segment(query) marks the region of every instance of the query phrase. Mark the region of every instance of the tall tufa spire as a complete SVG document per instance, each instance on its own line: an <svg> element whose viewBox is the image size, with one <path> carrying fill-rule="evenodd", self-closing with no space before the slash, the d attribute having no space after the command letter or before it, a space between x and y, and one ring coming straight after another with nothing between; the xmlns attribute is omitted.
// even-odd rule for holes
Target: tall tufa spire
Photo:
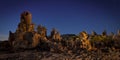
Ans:
<svg viewBox="0 0 120 60"><path fill-rule="evenodd" d="M32 16L32 14L28 11L24 11L21 15L20 19L22 23L23 22L26 24L31 24Z"/></svg>

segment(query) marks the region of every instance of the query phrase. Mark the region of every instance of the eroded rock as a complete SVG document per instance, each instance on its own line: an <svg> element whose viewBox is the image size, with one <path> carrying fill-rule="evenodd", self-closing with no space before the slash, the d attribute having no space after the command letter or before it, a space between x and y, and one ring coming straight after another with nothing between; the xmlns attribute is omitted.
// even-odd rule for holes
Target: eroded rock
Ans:
<svg viewBox="0 0 120 60"><path fill-rule="evenodd" d="M54 40L61 41L61 37L59 32L54 28L53 29L51 32L51 39Z"/></svg>
<svg viewBox="0 0 120 60"><path fill-rule="evenodd" d="M82 45L81 47L86 49L91 50L92 48L90 41L88 39L88 34L84 31L80 33L80 34Z"/></svg>
<svg viewBox="0 0 120 60"><path fill-rule="evenodd" d="M18 28L17 28L15 33L10 32L9 34L9 38L10 44L13 48L31 48L35 47L39 44L41 36L40 38L40 35L36 32L35 32L34 28L34 24L32 22L32 14L28 11L24 11L21 15L20 19L20 23L18 24Z"/></svg>

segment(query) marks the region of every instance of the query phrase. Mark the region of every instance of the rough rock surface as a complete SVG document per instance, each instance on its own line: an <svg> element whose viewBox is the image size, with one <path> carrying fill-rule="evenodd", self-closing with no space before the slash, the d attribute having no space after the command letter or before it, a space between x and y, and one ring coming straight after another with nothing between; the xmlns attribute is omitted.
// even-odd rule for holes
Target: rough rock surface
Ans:
<svg viewBox="0 0 120 60"><path fill-rule="evenodd" d="M32 22L32 14L30 12L26 11L22 13L20 19L20 23L18 24L18 28L17 28L15 33L10 32L9 35L9 41L11 46L16 49L17 48L33 48L35 47L39 44L40 40L39 42L40 38L40 34L38 34L38 33L34 31L34 24Z"/></svg>
<svg viewBox="0 0 120 60"><path fill-rule="evenodd" d="M61 37L59 32L58 32L54 27L51 32L51 39L54 40L61 41Z"/></svg>
<svg viewBox="0 0 120 60"><path fill-rule="evenodd" d="M80 33L81 40L82 44L82 48L84 48L90 50L92 49L90 41L88 39L88 34L84 31Z"/></svg>
<svg viewBox="0 0 120 60"><path fill-rule="evenodd" d="M47 37L47 31L46 27L42 26L43 25L38 25L37 29L37 33L40 35L40 39L43 40L48 40Z"/></svg>

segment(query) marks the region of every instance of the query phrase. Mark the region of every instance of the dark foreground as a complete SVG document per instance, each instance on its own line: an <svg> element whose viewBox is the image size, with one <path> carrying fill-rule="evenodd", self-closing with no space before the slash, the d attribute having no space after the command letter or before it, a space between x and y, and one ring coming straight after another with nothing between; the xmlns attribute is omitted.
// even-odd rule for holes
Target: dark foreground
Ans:
<svg viewBox="0 0 120 60"><path fill-rule="evenodd" d="M88 51L82 50L84 51L79 51L76 53L69 52L65 53L59 53L44 51L43 52L34 50L30 50L28 51L14 52L15 53L11 52L13 53L8 52L10 53L6 52L0 52L0 60L120 60L120 51L118 50L115 51L109 50L109 52L103 52L99 50L97 51Z"/></svg>

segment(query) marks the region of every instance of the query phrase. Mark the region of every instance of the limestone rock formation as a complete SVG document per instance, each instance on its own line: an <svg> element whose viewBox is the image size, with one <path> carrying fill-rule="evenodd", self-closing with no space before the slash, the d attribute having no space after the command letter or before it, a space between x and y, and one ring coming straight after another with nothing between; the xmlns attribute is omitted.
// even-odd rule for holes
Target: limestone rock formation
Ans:
<svg viewBox="0 0 120 60"><path fill-rule="evenodd" d="M44 26L40 25L38 25L37 29L37 33L41 36L41 40L47 40L46 35L47 37L47 30Z"/></svg>
<svg viewBox="0 0 120 60"><path fill-rule="evenodd" d="M51 39L54 40L61 41L61 37L59 32L54 28L53 29L51 32Z"/></svg>
<svg viewBox="0 0 120 60"><path fill-rule="evenodd" d="M40 35L36 32L34 30L34 24L32 22L32 14L30 12L26 11L24 11L21 15L20 19L20 23L18 24L18 28L17 28L15 33L10 32L9 35L9 39L10 45L14 48L31 48L35 47L39 44L40 40Z"/></svg>
<svg viewBox="0 0 120 60"><path fill-rule="evenodd" d="M26 11L21 14L20 23L18 25L18 29L17 27L16 33L26 32L30 32L34 31L34 24L30 22L33 22L31 21L32 19L32 14L30 12Z"/></svg>
<svg viewBox="0 0 120 60"><path fill-rule="evenodd" d="M80 33L80 34L82 45L81 47L86 49L91 50L92 49L90 41L88 39L88 34L84 31Z"/></svg>

